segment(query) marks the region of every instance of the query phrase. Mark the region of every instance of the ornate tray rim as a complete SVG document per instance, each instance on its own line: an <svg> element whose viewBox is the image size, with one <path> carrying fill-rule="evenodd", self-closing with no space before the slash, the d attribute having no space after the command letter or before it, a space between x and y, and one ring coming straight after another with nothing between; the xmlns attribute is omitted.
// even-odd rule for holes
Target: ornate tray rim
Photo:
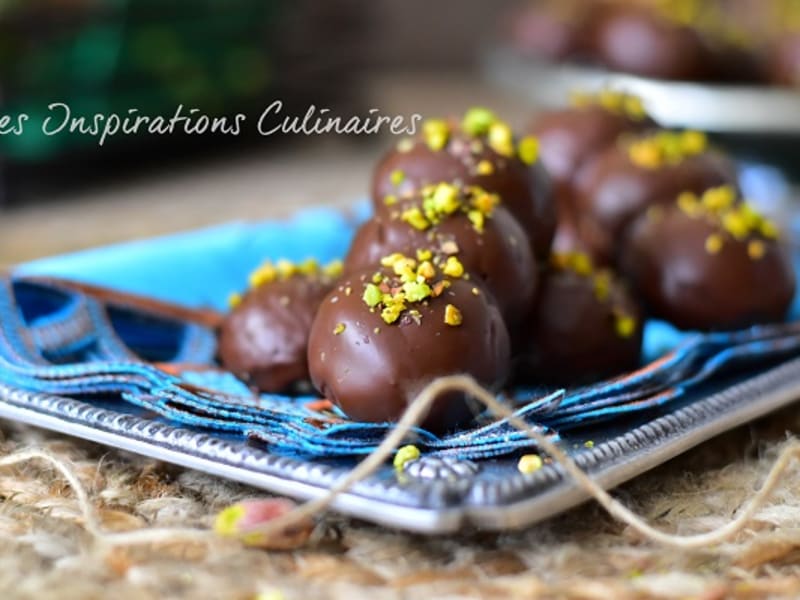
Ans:
<svg viewBox="0 0 800 600"><path fill-rule="evenodd" d="M0 417L74 436L237 481L280 494L306 499L322 496L333 481L347 472L347 468L275 455L246 444L199 432L66 398L28 392L0 384ZM499 530L532 525L587 500L587 495L556 465L547 465L533 474L490 478L485 477L398 481L390 467L356 486L333 501L332 509L380 524L428 534L449 533L470 527ZM660 464L718 434L787 405L800 398L800 358L792 359L733 385L729 385L590 448L582 449L573 455L578 465L593 475L604 488L614 487Z"/></svg>
<svg viewBox="0 0 800 600"><path fill-rule="evenodd" d="M722 85L705 83L658 80L576 64L556 64L525 56L510 47L498 45L486 48L482 55L482 69L487 79L500 87L548 107L561 107L574 89L597 90L604 88L620 89L641 96L645 101L648 112L664 127L694 128L717 133L745 135L751 134L785 136L800 135L800 92L787 88L752 85ZM753 110L755 103L759 109Z"/></svg>

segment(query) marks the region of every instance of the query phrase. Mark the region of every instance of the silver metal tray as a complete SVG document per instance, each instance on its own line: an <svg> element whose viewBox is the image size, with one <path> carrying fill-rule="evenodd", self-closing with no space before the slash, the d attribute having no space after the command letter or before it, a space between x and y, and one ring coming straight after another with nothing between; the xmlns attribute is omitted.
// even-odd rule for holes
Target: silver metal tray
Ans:
<svg viewBox="0 0 800 600"><path fill-rule="evenodd" d="M449 463L423 457L399 476L390 466L338 497L333 506L334 510L384 525L426 533L446 533L472 527L498 530L522 527L553 516L585 500L587 496L555 465L547 465L529 476L517 473L515 459L494 459L476 463L457 461ZM104 444L297 498L317 498L352 467L352 461L306 460L276 456L231 438L166 425L121 402L103 406L0 386L0 417ZM641 423L613 426L590 432L594 447L584 448L585 437L565 436L562 443L578 464L607 488L613 487L720 433L789 404L800 397L800 358L745 377L739 376L690 395L678 405Z"/></svg>
<svg viewBox="0 0 800 600"><path fill-rule="evenodd" d="M800 92L789 88L771 87L755 85L719 85L702 83L655 80L627 74L607 71L594 67L569 64L555 64L522 56L511 48L497 46L486 49L482 57L483 73L489 81L519 96L530 99L533 103L547 107L563 106L572 91L579 90L591 91L606 88L623 90L643 97L647 109L657 122L666 127L692 128L721 134L794 136L800 134Z"/></svg>

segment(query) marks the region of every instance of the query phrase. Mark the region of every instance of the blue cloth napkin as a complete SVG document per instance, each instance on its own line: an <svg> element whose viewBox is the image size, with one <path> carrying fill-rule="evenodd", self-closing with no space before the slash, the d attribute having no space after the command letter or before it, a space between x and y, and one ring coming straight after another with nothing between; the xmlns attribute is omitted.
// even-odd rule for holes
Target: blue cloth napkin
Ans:
<svg viewBox="0 0 800 600"><path fill-rule="evenodd" d="M372 451L391 428L391 424L357 423L333 409L320 411L308 404L315 398L272 395L255 396L236 377L214 368L197 372L166 369L158 364L214 364L215 334L203 326L132 307L120 308L88 294L25 280L34 275L56 276L190 306L226 310L229 293L242 288L249 272L266 258L300 260L312 256L324 262L345 255L357 223L368 215L363 203L352 217L330 209L306 210L290 220L249 224L235 223L171 236L123 244L40 260L17 268L12 279L0 279L0 382L20 389L88 400L111 399L149 411L175 424L249 437L277 452L324 457L361 455ZM703 335L678 331L664 322L652 321L645 328L645 357L662 359L622 378L572 390L518 390L508 398L517 408L517 415L552 435L579 427L596 426L624 414L631 415L658 408L675 401L732 366L741 367L800 352L800 323L753 328L740 332ZM439 437L417 428L412 441L431 454L479 458L507 454L532 445L531 440L504 421L485 421L471 429Z"/></svg>

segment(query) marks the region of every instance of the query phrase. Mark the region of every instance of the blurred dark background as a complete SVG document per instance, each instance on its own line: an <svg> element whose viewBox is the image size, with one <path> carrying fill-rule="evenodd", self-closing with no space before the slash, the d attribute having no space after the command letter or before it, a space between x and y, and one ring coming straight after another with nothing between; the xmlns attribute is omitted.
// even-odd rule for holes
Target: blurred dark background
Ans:
<svg viewBox="0 0 800 600"><path fill-rule="evenodd" d="M363 115L373 107L388 115L457 113L477 101L508 108L508 99L483 85L475 64L480 46L491 36L496 20L514 1L468 3L455 0L428 2L422 0L357 2L349 0L0 0L0 114L30 114L23 136L0 135L0 265L9 265L31 257L235 219L281 216L302 205L330 203L346 206L365 194L371 166L388 143L386 136L259 136L254 129L259 114L273 99L282 99L287 113L303 114L311 104L346 116ZM240 136L116 135L99 148L94 137L62 133L49 137L41 134L41 121L51 101L69 104L74 116L117 113L136 107L141 114L171 116L179 103L213 117L246 113L249 120ZM525 104L510 102L521 118L526 112Z"/></svg>
<svg viewBox="0 0 800 600"><path fill-rule="evenodd" d="M0 115L30 114L23 136L0 135L0 267L44 255L231 220L282 217L306 205L326 204L347 207L366 194L372 166L391 141L387 135L258 136L255 124L260 113L276 98L285 102L285 113L304 114L311 104L347 118L376 108L386 115L452 116L477 103L492 107L516 127L528 122L538 107L529 97L490 84L481 70L482 51L493 41L512 42L514 26L535 3L531 1L393 0L69 0L0 0ZM49 137L41 134L40 122L51 102L68 103L74 116L119 113L136 107L142 115L171 117L180 104L212 117L243 113L249 117L241 135L115 135L100 148L95 137L63 133ZM562 19L561 6L584 7L582 0L547 1ZM680 3L684 0L630 0L640 3Z"/></svg>
<svg viewBox="0 0 800 600"><path fill-rule="evenodd" d="M0 84L2 88L2 114L30 114L24 134L1 136L0 147L5 164L4 203L20 202L49 185L73 184L94 175L93 168L101 166L106 177L115 172L148 167L148 162L163 165L163 159L193 158L199 153L234 151L246 142L258 143L254 125L261 111L274 99L282 99L287 113L303 114L310 104L331 109L342 115L363 114L371 105L370 82L394 71L438 72L441 77L464 74L473 66L477 50L508 2L485 3L441 2L390 2L251 0L14 0L0 3ZM124 116L129 108L137 108L140 114L172 116L179 103L213 117L244 113L250 118L239 139L218 135L186 136L116 135L98 150L96 137L73 134L43 135L40 125L51 102L68 103L74 116L117 113Z"/></svg>

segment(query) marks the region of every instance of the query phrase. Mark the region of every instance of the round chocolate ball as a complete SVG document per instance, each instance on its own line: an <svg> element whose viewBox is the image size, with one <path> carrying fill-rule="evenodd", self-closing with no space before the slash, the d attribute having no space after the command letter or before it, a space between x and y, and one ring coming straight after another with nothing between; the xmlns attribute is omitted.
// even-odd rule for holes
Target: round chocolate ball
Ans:
<svg viewBox="0 0 800 600"><path fill-rule="evenodd" d="M542 261L548 256L555 227L555 210L549 178L539 159L538 140L531 136L516 140L509 126L487 109L476 108L468 111L460 125L444 120L429 120L424 122L421 135L415 138L405 138L382 158L375 169L372 182L372 197L376 215L385 214L392 202L410 195L423 186L445 181L478 186L501 197L505 206L520 223L528 236L536 257Z"/></svg>
<svg viewBox="0 0 800 600"><path fill-rule="evenodd" d="M669 18L650 7L618 3L606 9L592 26L592 46L595 58L610 69L658 79L681 80L712 80L718 78L718 60L701 33L697 29Z"/></svg>
<svg viewBox="0 0 800 600"><path fill-rule="evenodd" d="M517 361L516 377L519 382L560 385L581 383L619 374L635 368L640 364L643 327L643 312L639 303L620 280L609 269L594 269L588 255L579 253L553 254L553 268L545 274L538 301L526 330L526 346Z"/></svg>
<svg viewBox="0 0 800 600"><path fill-rule="evenodd" d="M622 139L588 163L577 176L575 196L581 236L597 265L613 262L616 252L615 245L629 223L637 216L655 204L673 202L683 190L699 193L715 186L736 183L735 169L727 158L710 148L705 134L694 131L675 132L660 131L646 135Z"/></svg>
<svg viewBox="0 0 800 600"><path fill-rule="evenodd" d="M699 197L690 193L683 194L676 203L649 211L632 225L624 249L621 267L654 316L662 318L683 329L720 330L743 328L754 324L784 320L794 295L795 279L789 255L779 241L775 225L756 212L749 204L734 201L732 190L723 188L723 192L711 190Z"/></svg>
<svg viewBox="0 0 800 600"><path fill-rule="evenodd" d="M579 93L573 94L570 107L540 113L527 130L539 140L541 161L556 184L571 181L579 167L589 159L615 142L620 135L627 132L636 132L652 128L654 124L647 114L642 101L639 97L611 90L605 90L597 94Z"/></svg>
<svg viewBox="0 0 800 600"><path fill-rule="evenodd" d="M308 382L307 343L312 321L322 300L331 288L342 267L334 263L322 269L312 262L297 266L282 260L275 264L267 261L251 275L251 287L242 297L234 295L234 307L224 320L218 332L218 357L224 367L262 392L275 393L290 390Z"/></svg>
<svg viewBox="0 0 800 600"><path fill-rule="evenodd" d="M790 32L779 36L770 46L766 63L767 76L771 82L781 85L795 87L800 86L800 32Z"/></svg>
<svg viewBox="0 0 800 600"><path fill-rule="evenodd" d="M527 56L555 61L561 60L579 55L586 50L586 28L594 10L594 6L587 7L585 0L554 0L527 5L516 10L505 19L504 32L516 51Z"/></svg>
<svg viewBox="0 0 800 600"><path fill-rule="evenodd" d="M528 131L539 139L541 160L552 179L558 217L558 221L553 247L554 252L573 251L581 247L574 195L574 178L580 167L616 141L621 134L641 131L655 125L647 115L642 102L638 97L610 90L606 90L594 95L581 93L573 95L571 108L542 112L531 125Z"/></svg>
<svg viewBox="0 0 800 600"><path fill-rule="evenodd" d="M510 362L510 345L507 331L498 308L477 282L460 277L449 277L412 258L396 255L384 266L345 276L323 302L311 329L308 359L312 381L321 394L336 404L353 420L375 422L397 421L424 386L440 376L470 374L485 387L496 390L506 380ZM467 423L472 417L464 394L452 392L437 398L422 423L427 430L442 432Z"/></svg>
<svg viewBox="0 0 800 600"><path fill-rule="evenodd" d="M410 199L399 203L391 213L373 218L362 226L357 233L345 261L345 271L349 273L379 264L382 258L395 252L413 255L419 250L429 250L432 255L430 259L435 266L443 268L449 263L456 271L462 269L481 280L492 294L509 326L520 322L533 302L537 288L538 270L522 227L505 208L500 198L477 187L459 188L451 184L444 183L425 187Z"/></svg>

